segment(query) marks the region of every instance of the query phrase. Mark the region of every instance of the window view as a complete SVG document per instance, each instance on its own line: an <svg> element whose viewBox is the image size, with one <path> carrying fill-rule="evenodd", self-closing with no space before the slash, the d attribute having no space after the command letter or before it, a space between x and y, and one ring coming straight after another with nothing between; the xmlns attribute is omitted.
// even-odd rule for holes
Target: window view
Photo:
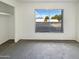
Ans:
<svg viewBox="0 0 79 59"><path fill-rule="evenodd" d="M36 23L35 32L63 32L63 9L36 9L34 10L35 16L35 21Z"/></svg>

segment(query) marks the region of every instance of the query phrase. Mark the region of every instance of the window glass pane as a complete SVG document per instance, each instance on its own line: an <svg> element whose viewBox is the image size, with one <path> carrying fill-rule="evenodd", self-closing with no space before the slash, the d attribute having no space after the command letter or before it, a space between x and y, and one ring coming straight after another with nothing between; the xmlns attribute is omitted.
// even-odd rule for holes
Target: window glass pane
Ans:
<svg viewBox="0 0 79 59"><path fill-rule="evenodd" d="M35 32L63 32L63 9L36 9L34 10L35 14L35 21L36 23Z"/></svg>

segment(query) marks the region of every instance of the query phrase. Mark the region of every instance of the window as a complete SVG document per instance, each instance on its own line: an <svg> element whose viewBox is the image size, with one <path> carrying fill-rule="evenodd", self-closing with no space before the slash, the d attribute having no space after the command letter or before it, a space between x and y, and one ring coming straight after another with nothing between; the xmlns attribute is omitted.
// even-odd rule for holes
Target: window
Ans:
<svg viewBox="0 0 79 59"><path fill-rule="evenodd" d="M36 9L34 10L35 16L35 20L36 24L35 28L35 32L63 32L63 9Z"/></svg>

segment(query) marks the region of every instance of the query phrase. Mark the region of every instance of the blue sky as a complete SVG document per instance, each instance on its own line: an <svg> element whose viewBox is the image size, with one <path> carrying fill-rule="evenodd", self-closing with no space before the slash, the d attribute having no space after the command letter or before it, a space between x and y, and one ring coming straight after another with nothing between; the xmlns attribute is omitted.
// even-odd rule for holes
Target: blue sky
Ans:
<svg viewBox="0 0 79 59"><path fill-rule="evenodd" d="M37 17L51 16L60 15L62 10L63 9L35 9L36 18Z"/></svg>

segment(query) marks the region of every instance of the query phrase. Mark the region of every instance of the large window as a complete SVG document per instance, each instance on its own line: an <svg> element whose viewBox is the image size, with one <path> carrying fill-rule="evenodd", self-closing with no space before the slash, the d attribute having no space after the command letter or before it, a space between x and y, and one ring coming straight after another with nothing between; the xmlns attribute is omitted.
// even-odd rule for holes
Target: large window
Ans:
<svg viewBox="0 0 79 59"><path fill-rule="evenodd" d="M35 16L35 21L36 23L35 32L63 32L63 9L36 9L34 10Z"/></svg>

